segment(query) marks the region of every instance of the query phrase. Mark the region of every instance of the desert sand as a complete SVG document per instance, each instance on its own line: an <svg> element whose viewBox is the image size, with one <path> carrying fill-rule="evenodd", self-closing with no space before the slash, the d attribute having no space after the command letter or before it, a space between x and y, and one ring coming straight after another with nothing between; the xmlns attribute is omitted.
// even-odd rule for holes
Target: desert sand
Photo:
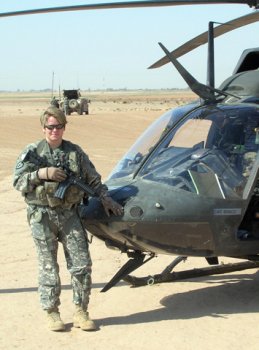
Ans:
<svg viewBox="0 0 259 350"><path fill-rule="evenodd" d="M259 349L259 275L256 269L220 275L136 288L131 287L126 282L121 282L106 293L99 292L128 258L123 254L108 249L95 237L90 247L93 261L93 286L89 310L98 327L96 332L84 332L72 326L73 303L69 275L66 268L61 246L59 250L59 259L62 284L61 305L60 311L66 326L66 331L58 333L50 332L46 326L45 314L40 308L37 290L37 261L34 246L26 219L25 204L20 194L12 186L12 172L18 154L29 143L42 138L42 133L39 122L40 113L48 106L50 99L49 93L0 93L0 126L1 130L0 149L1 166L0 171L0 216L1 224L0 247L0 316L0 349L10 350L17 349L29 350L42 349L89 349L93 350L106 349L182 350L197 349L201 350L220 349ZM88 96L91 100L89 116L80 116L75 113L68 117L69 122L64 137L82 146L102 175L104 180L120 158L134 141L150 123L169 109L192 99L194 95L186 92L156 91L89 92ZM135 272L136 276L152 275L160 272L173 260L173 256L158 256ZM178 266L176 270L206 266L206 261L202 258L189 258L185 263ZM231 259L220 258L221 263Z"/></svg>

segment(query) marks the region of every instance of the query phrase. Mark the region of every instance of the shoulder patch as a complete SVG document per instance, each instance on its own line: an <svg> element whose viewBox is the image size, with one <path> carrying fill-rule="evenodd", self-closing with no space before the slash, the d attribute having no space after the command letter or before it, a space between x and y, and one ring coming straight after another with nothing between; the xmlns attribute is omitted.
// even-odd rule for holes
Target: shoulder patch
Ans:
<svg viewBox="0 0 259 350"><path fill-rule="evenodd" d="M23 167L24 163L22 161L18 161L20 162L17 162L16 167L16 169L21 169Z"/></svg>

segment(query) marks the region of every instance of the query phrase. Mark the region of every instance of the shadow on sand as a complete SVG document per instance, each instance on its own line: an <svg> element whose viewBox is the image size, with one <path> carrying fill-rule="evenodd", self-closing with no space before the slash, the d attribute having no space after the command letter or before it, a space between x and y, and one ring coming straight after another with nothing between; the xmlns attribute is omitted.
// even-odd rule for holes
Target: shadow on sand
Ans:
<svg viewBox="0 0 259 350"><path fill-rule="evenodd" d="M155 322L163 320L192 319L206 316L226 318L229 314L250 313L259 313L259 271L253 274L221 275L192 279L181 281L182 284L186 283L193 283L197 282L206 284L205 287L174 294L162 298L160 302L163 307L158 309L140 312L124 316L109 317L95 320L98 326L103 326L127 324L137 324ZM37 287L28 287L30 288L6 289L0 289L0 294L9 293L37 292ZM106 283L95 283L92 288L103 288ZM61 290L67 290L71 289L71 285L63 285ZM126 285L123 281L113 288L119 288ZM148 286L140 288L153 288Z"/></svg>
<svg viewBox="0 0 259 350"><path fill-rule="evenodd" d="M0 294L10 294L23 293L32 292L36 292L38 291L38 287L26 287L22 288L12 288L0 289ZM103 288L105 285L105 283L94 283L92 286L92 288ZM62 285L62 290L70 290L72 289L71 285Z"/></svg>
<svg viewBox="0 0 259 350"><path fill-rule="evenodd" d="M135 324L155 322L163 320L192 319L206 316L226 318L229 314L250 313L259 313L259 271L254 274L246 275L245 274L225 276L213 276L194 279L186 281L188 283L197 281L206 283L206 287L198 289L170 295L161 299L160 304L165 307L159 309L141 312L125 316L111 317L103 319L97 320L98 324L102 326L121 324Z"/></svg>

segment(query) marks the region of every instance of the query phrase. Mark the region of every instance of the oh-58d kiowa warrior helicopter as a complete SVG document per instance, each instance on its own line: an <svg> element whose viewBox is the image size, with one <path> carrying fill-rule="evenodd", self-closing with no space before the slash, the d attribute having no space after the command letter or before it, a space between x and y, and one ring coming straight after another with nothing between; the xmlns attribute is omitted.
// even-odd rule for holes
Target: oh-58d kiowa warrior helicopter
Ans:
<svg viewBox="0 0 259 350"><path fill-rule="evenodd" d="M53 12L119 8L166 6L202 4L246 4L254 9L247 15L217 26L209 22L209 30L170 53L161 43L159 44L166 56L149 67L156 68L171 61L188 85L200 97L197 101L168 111L150 126L119 162L106 181L111 196L124 207L124 213L122 217L107 216L97 198L92 197L87 205L82 208L83 223L90 232L105 242L108 247L115 248L128 255L129 259L102 291L106 291L122 279L134 285L173 281L178 279L240 270L259 266L259 73L259 48L246 49L241 56L232 75L223 82L218 89L214 87L214 38L235 29L259 21L259 0L235 1L143 1L91 4L1 13L0 17L5 17ZM208 42L208 73L206 85L198 82L179 62L177 58ZM135 270L158 254L177 255L161 274L139 278L129 275ZM181 261L192 256L205 258L212 267L174 273L173 268ZM218 256L244 259L241 263L218 265Z"/></svg>

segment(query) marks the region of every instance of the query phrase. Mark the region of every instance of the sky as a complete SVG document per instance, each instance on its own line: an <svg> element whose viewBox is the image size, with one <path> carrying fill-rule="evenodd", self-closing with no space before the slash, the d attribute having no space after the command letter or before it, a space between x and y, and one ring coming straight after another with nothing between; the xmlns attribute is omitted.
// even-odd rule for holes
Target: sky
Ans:
<svg viewBox="0 0 259 350"><path fill-rule="evenodd" d="M157 43L161 42L171 51L196 36L207 30L208 20L223 23L252 12L248 5L188 5L184 6L154 8L101 10L56 13L14 17L0 18L1 63L0 68L0 91L20 91L49 89L53 86L56 91L64 89L98 90L103 89L156 89L187 88L186 84L171 63L157 69L146 69L153 63L165 55ZM232 73L243 50L259 46L259 21L224 35L215 40L215 81L217 87ZM97 1L46 0L42 1L22 0L0 0L0 13L5 12L49 7L79 5L88 3L109 2L104 0ZM207 46L204 45L178 59L198 81L206 84Z"/></svg>

